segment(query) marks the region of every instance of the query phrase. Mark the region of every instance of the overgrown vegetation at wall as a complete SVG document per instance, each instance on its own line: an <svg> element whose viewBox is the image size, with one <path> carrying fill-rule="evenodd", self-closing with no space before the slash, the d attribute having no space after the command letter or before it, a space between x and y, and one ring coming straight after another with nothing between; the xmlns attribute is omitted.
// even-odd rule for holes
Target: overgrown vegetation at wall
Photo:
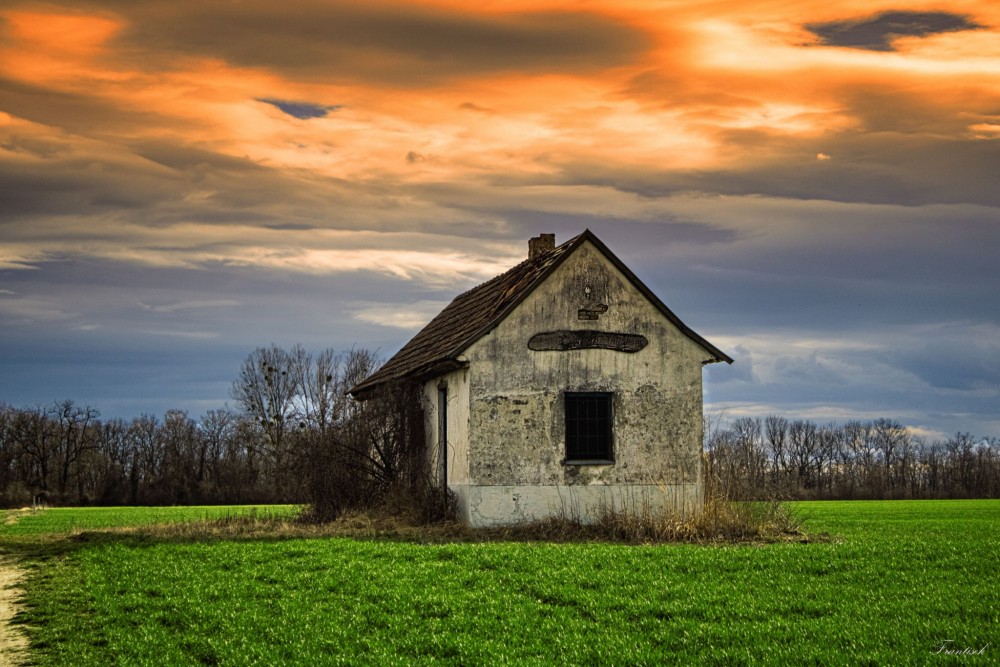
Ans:
<svg viewBox="0 0 1000 667"><path fill-rule="evenodd" d="M763 419L746 417L734 420L725 428L718 427L707 429L705 447L707 484L730 499L879 499L1000 498L1000 438L977 438L967 433L958 433L944 441L928 441L913 434L896 421L888 419L821 424L772 415Z"/></svg>

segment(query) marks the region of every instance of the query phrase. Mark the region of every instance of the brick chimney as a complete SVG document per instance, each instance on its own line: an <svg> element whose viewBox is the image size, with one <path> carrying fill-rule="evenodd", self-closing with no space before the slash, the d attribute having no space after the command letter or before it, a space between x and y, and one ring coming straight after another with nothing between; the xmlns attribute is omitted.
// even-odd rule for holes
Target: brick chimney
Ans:
<svg viewBox="0 0 1000 667"><path fill-rule="evenodd" d="M533 259L544 252L550 251L555 249L555 234L551 233L544 233L529 240L529 259Z"/></svg>

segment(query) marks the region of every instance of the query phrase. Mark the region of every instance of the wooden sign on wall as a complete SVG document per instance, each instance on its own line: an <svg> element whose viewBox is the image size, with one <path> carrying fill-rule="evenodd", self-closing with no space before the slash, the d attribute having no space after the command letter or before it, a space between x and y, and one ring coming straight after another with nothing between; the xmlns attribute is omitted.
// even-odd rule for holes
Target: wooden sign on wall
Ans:
<svg viewBox="0 0 1000 667"><path fill-rule="evenodd" d="M631 353L641 350L649 343L643 335L635 334L589 330L560 330L535 334L528 342L529 349L537 351L563 351L585 349L605 349Z"/></svg>

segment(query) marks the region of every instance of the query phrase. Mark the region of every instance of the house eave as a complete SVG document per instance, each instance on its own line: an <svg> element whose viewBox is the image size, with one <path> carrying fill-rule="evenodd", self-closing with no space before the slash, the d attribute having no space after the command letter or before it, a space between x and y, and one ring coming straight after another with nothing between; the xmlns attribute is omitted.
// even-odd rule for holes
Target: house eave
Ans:
<svg viewBox="0 0 1000 667"><path fill-rule="evenodd" d="M380 382L366 385L364 381L347 392L357 400L365 401L371 398L378 389L394 382L399 382L420 384L456 370L468 368L469 364L468 360L460 360L456 358L447 358L426 366L400 377L388 378Z"/></svg>

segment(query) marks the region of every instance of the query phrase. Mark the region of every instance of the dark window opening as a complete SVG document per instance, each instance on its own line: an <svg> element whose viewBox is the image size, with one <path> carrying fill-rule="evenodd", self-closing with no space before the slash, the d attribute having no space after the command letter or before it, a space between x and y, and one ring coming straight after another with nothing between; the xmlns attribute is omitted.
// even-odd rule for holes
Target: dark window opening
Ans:
<svg viewBox="0 0 1000 667"><path fill-rule="evenodd" d="M571 393L567 392L565 396L566 458L567 463L580 462L613 462L612 435L613 418L612 409L612 393Z"/></svg>

